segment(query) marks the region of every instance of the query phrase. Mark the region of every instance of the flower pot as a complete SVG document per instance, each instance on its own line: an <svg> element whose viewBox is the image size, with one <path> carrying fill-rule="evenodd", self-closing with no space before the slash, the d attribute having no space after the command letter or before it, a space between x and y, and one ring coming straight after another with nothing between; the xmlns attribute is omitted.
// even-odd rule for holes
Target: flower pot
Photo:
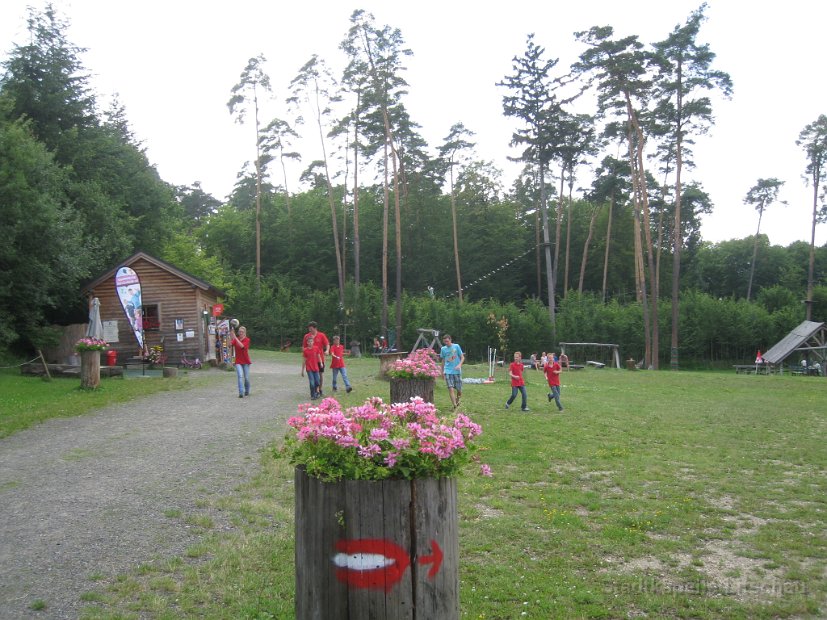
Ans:
<svg viewBox="0 0 827 620"><path fill-rule="evenodd" d="M100 351L96 350L80 351L81 361L81 387L88 389L96 389L100 383Z"/></svg>
<svg viewBox="0 0 827 620"><path fill-rule="evenodd" d="M308 476L302 466L295 470L295 512L296 620L322 619L353 620L358 618L424 620L459 618L457 486L453 478L378 481L354 480L327 482Z"/></svg>
<svg viewBox="0 0 827 620"><path fill-rule="evenodd" d="M390 403L408 402L412 397L420 397L427 402L434 403L434 390L435 380L431 378L422 379L390 378Z"/></svg>

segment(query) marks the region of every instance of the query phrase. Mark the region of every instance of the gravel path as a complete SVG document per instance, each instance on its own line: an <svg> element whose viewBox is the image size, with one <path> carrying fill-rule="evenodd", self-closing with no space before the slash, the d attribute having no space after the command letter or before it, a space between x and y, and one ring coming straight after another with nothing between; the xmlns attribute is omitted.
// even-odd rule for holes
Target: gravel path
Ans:
<svg viewBox="0 0 827 620"><path fill-rule="evenodd" d="M251 367L252 396L238 399L234 373L210 369L215 380L197 389L159 393L133 403L113 406L76 418L56 419L0 440L0 616L1 620L77 618L82 606L80 595L95 588L91 576L124 572L152 559L181 555L198 537L182 519L164 516L172 510L184 515L197 510L196 501L208 494L228 494L258 470L258 451L284 432L284 422L296 409L297 403L306 398L306 385L295 366L255 361ZM30 607L34 601L45 601L46 609L34 612Z"/></svg>

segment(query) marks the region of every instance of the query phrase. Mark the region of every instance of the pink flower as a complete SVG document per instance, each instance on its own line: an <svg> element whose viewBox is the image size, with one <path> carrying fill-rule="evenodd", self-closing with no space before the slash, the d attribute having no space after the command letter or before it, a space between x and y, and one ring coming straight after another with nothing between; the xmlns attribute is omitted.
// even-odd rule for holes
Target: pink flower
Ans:
<svg viewBox="0 0 827 620"><path fill-rule="evenodd" d="M357 449L360 456L367 459L371 459L382 451L380 446L377 444L370 444L366 446L361 446Z"/></svg>
<svg viewBox="0 0 827 620"><path fill-rule="evenodd" d="M304 465L322 477L328 472L335 478L366 479L382 479L388 476L453 476L468 459L475 448L471 441L482 429L462 413L451 419L442 419L435 405L415 396L407 402L390 404L377 397L372 397L359 406L343 410L336 399L325 399L319 403L301 405L298 410L301 415L289 417L288 425L293 435L292 459L295 464ZM391 471L380 474L377 466ZM481 469L484 475L490 474L490 469ZM354 461L353 456L361 457Z"/></svg>
<svg viewBox="0 0 827 620"><path fill-rule="evenodd" d="M480 467L480 475L487 477L493 477L493 474L491 469L489 465L485 464L481 464Z"/></svg>
<svg viewBox="0 0 827 620"><path fill-rule="evenodd" d="M388 430L384 428L376 428L371 430L370 435L370 439L373 441L380 441L388 439L389 435Z"/></svg>

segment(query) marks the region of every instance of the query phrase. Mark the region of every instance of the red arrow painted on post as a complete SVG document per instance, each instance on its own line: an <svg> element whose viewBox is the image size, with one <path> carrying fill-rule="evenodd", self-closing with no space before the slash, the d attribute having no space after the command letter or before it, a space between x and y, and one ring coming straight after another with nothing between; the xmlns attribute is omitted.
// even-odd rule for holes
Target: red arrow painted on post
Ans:
<svg viewBox="0 0 827 620"><path fill-rule="evenodd" d="M418 559L418 563L423 565L432 564L427 576L432 579L437 573L441 567L443 559L443 553L440 547L436 541L432 539L431 542L433 553L429 555L423 556Z"/></svg>

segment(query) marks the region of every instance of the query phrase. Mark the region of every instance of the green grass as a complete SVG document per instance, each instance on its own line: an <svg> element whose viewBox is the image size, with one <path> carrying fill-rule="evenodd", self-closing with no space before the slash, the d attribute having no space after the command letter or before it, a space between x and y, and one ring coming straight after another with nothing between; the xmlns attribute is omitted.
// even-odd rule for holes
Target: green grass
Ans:
<svg viewBox="0 0 827 620"><path fill-rule="evenodd" d="M501 368L494 385L465 385L462 408L484 427L482 458L495 470L493 479L470 475L459 480L461 617L474 619L549 618L821 618L827 614L827 386L823 379L803 377L761 377L709 372L637 372L587 369L563 374L563 414L547 402L541 374L527 372L530 414L502 408L511 391ZM293 472L288 462L264 454L259 476L228 497L205 496L202 514L165 514L203 529L203 539L184 554L96 582L100 596L85 609L84 618L293 618ZM356 405L369 395L388 396L388 384L375 379L377 360L349 360L354 392L340 397L345 405ZM448 411L448 393L439 381L435 397L438 408ZM211 528L216 511L222 512L234 529ZM257 359L295 360L287 354L258 352ZM465 376L485 376L484 367L465 367Z"/></svg>
<svg viewBox="0 0 827 620"><path fill-rule="evenodd" d="M79 378L53 378L50 382L38 377L22 376L17 368L0 370L0 438L31 427L51 418L76 416L112 404L126 402L157 392L178 389L185 389L204 380L207 373L191 372L174 380L150 377L137 379L102 378L100 386L97 390L85 390L80 388ZM82 458L82 454L74 454L71 458Z"/></svg>

